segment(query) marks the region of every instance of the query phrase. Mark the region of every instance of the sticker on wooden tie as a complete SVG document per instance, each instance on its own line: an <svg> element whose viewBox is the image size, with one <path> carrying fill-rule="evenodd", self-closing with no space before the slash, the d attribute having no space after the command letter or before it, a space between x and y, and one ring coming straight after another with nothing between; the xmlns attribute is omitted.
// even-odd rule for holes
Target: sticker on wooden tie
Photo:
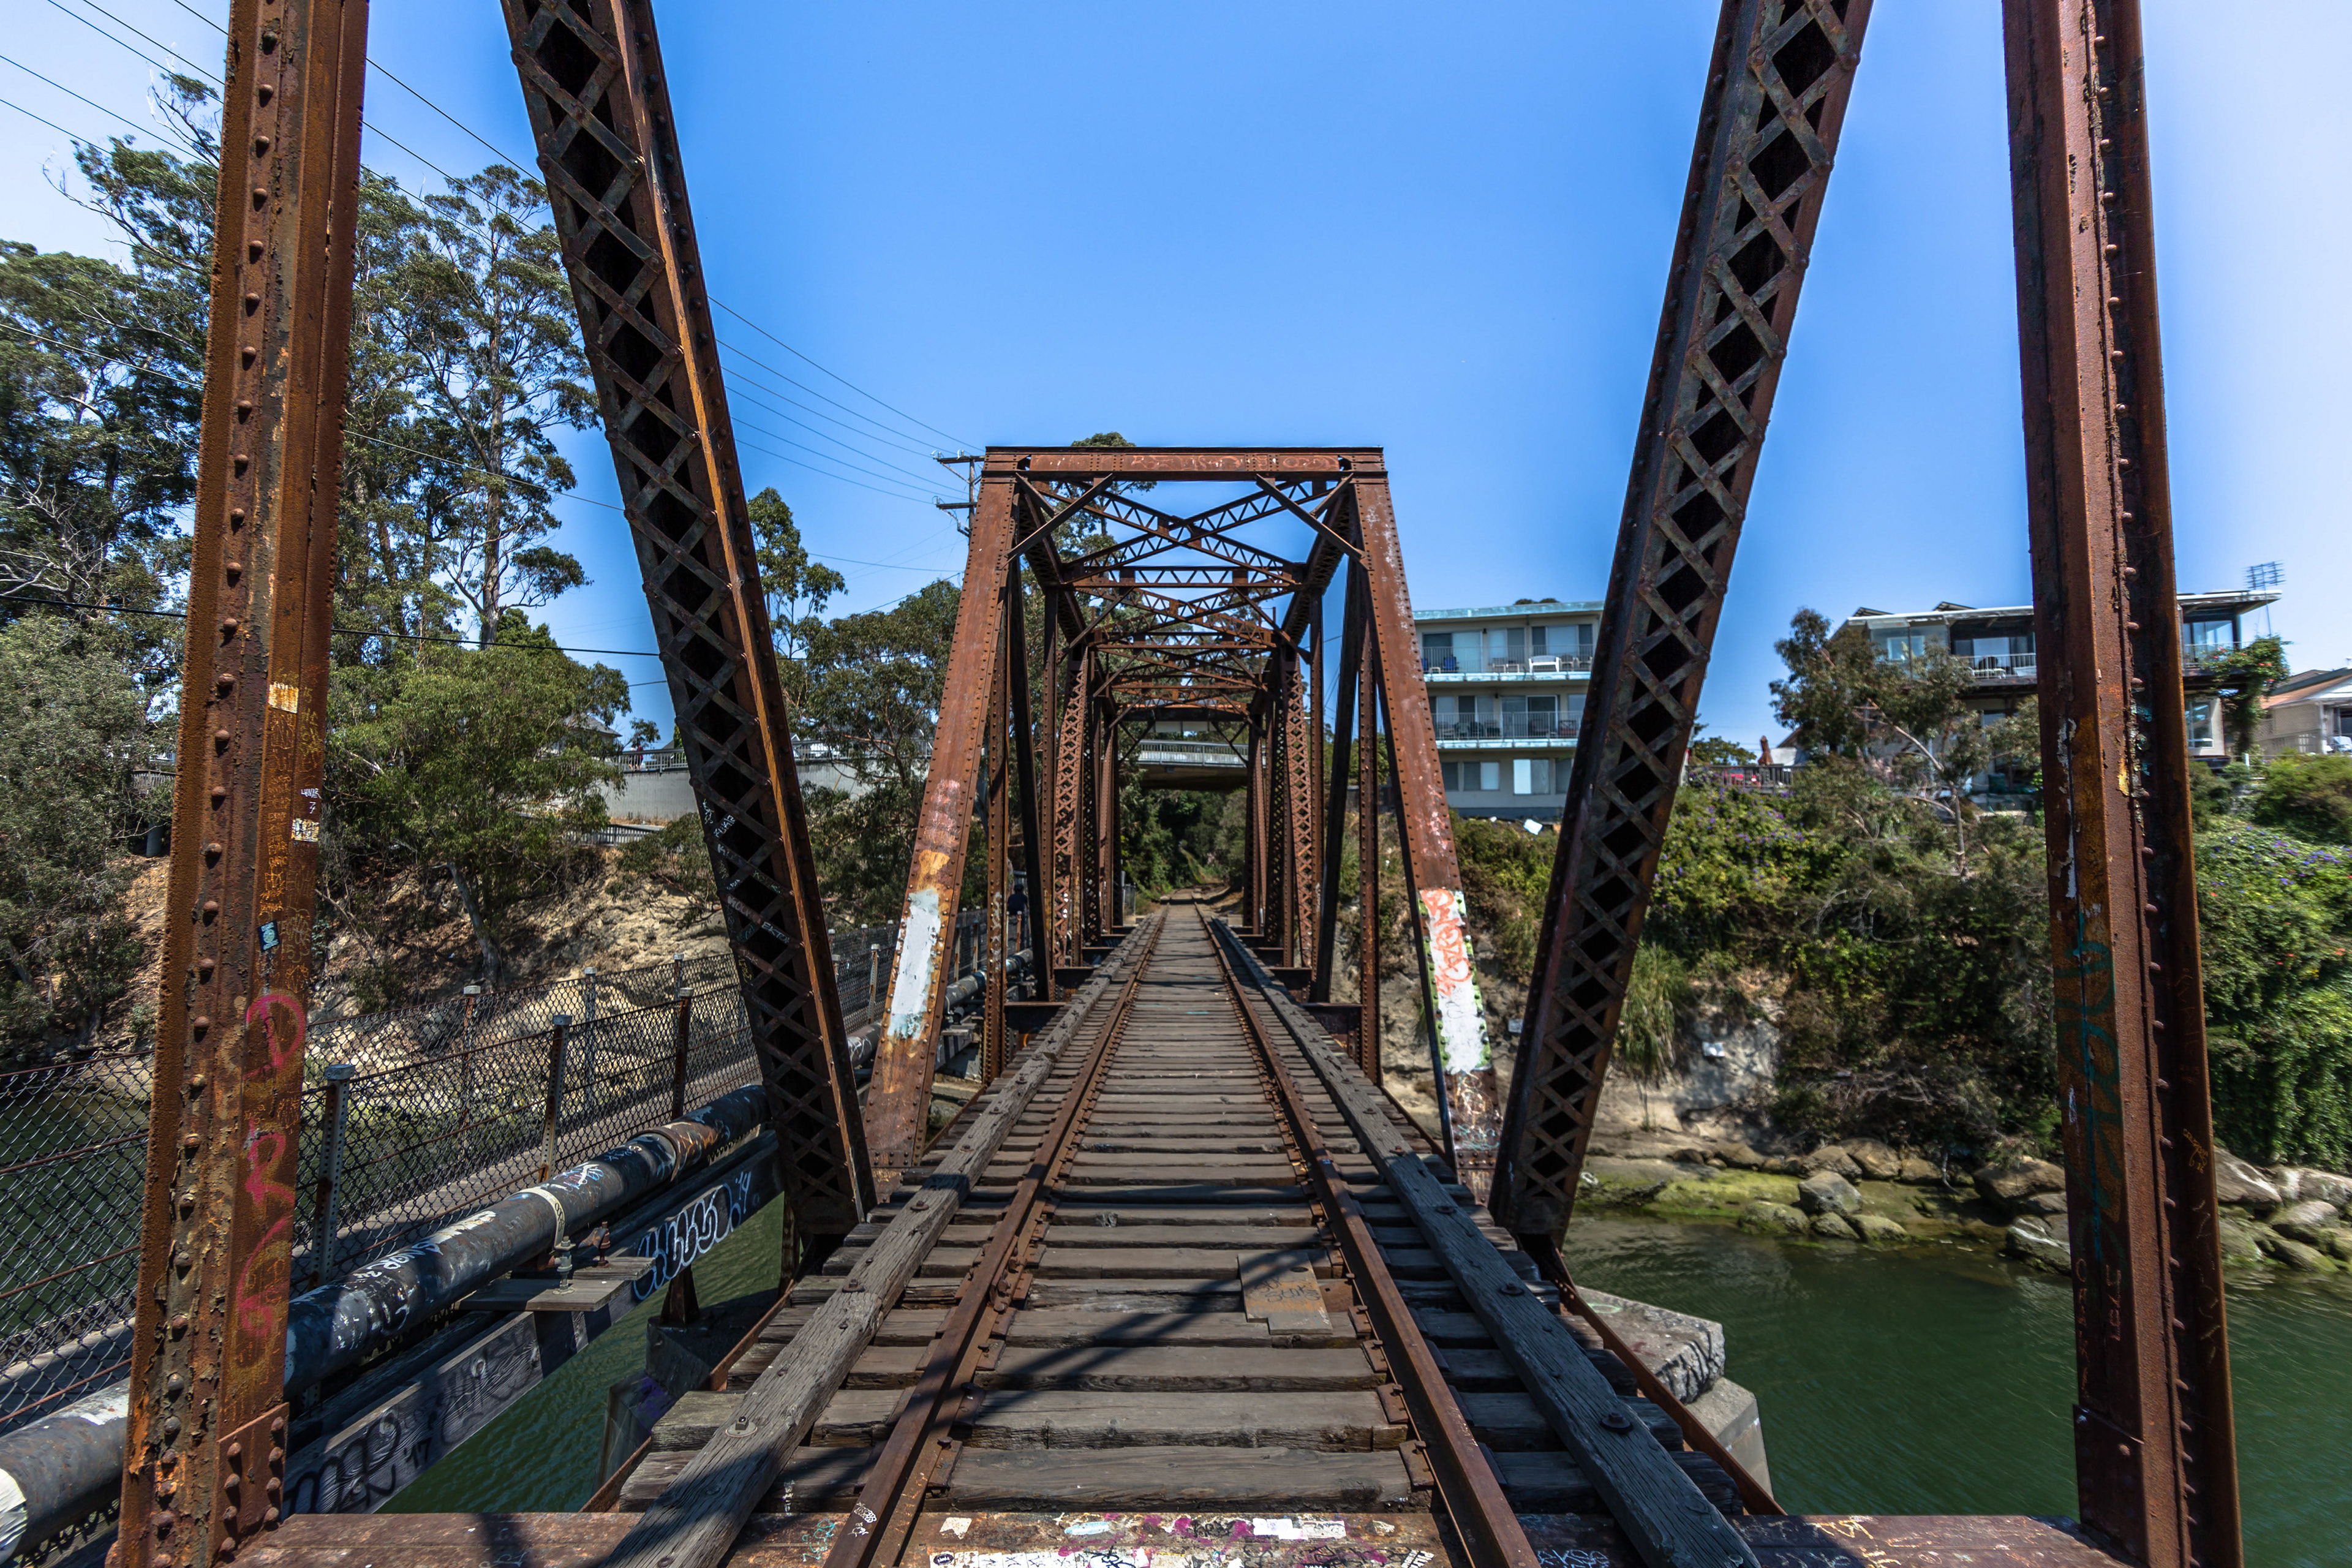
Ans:
<svg viewBox="0 0 2352 1568"><path fill-rule="evenodd" d="M1300 1262L1300 1254L1295 1253L1236 1253L1237 1270L1243 1288L1246 1318L1265 1321L1272 1334L1330 1332L1331 1325L1320 1286L1310 1265Z"/></svg>

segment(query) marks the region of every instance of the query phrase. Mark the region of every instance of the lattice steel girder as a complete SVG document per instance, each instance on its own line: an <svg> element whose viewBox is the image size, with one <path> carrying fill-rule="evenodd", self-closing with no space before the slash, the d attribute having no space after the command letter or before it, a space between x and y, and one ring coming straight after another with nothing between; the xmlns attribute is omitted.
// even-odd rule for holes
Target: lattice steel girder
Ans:
<svg viewBox="0 0 2352 1568"><path fill-rule="evenodd" d="M944 685L893 968L887 1022L879 1041L865 1112L877 1170L896 1173L910 1164L923 1148L945 987L953 980L950 952L959 905L984 737L988 732L1013 569L1014 476L984 472L972 523L962 593Z"/></svg>
<svg viewBox="0 0 2352 1568"><path fill-rule="evenodd" d="M124 1564L221 1563L277 1522L286 1444L283 1378L328 689L328 665L368 16L366 0L235 0L228 17L214 267L184 652L172 858L152 1098L118 1553Z"/></svg>
<svg viewBox="0 0 2352 1568"><path fill-rule="evenodd" d="M1094 479L1108 475L1124 480L1188 480L1228 479L1247 482L1260 473L1282 482L1320 479L1334 480L1359 468L1382 469L1382 450L1373 447L1296 448L1124 447L991 448L983 473L1026 473L1034 479Z"/></svg>
<svg viewBox="0 0 2352 1568"><path fill-rule="evenodd" d="M1360 465L1355 489L1356 543L1367 573L1370 615L1399 796L1406 889L1432 1029L1433 1068L1444 1088L1449 1158L1465 1182L1480 1182L1490 1166L1500 1121L1494 1071L1466 929L1466 909L1435 738L1385 471L1363 472ZM1318 544L1318 556L1329 555L1323 581L1343 554L1326 542Z"/></svg>
<svg viewBox="0 0 2352 1568"><path fill-rule="evenodd" d="M2029 513L2033 566L2055 1010L2078 1357L2075 1448L2082 1521L2151 1568L2230 1568L2242 1561L2201 985L2181 652L2171 535L2141 30L2137 0L2007 0L2005 14Z"/></svg>
<svg viewBox="0 0 2352 1568"><path fill-rule="evenodd" d="M1320 840L1326 851L1319 868L1310 1001L1328 1003L1336 976L1337 915L1340 898L1339 878L1342 863L1347 795L1356 723L1357 701L1366 630L1364 606L1364 574L1360 560L1351 567L1346 591L1331 726L1332 749Z"/></svg>
<svg viewBox="0 0 2352 1568"><path fill-rule="evenodd" d="M1091 668L1091 656L1083 651L1065 660L1062 700L1054 753L1052 921L1051 946L1055 966L1076 965L1082 938L1084 868L1080 859L1085 801L1087 687Z"/></svg>
<svg viewBox="0 0 2352 1568"><path fill-rule="evenodd" d="M1572 772L1491 1203L1497 1218L1522 1235L1565 1233L1655 869L1846 104L1871 0L1724 0L1686 195Z"/></svg>
<svg viewBox="0 0 2352 1568"><path fill-rule="evenodd" d="M846 1233L874 1202L824 919L681 165L650 6L642 0L506 0L502 3L660 648L778 1136L785 1197L803 1234Z"/></svg>

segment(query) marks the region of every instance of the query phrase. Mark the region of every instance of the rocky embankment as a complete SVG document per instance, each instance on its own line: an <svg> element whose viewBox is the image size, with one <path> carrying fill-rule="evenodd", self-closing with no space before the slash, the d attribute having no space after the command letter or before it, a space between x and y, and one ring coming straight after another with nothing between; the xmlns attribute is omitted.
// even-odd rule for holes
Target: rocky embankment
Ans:
<svg viewBox="0 0 2352 1568"><path fill-rule="evenodd" d="M2063 1168L2040 1159L2014 1157L1969 1170L1941 1164L1870 1140L1854 1140L1798 1154L1773 1154L1729 1141L1615 1149L1588 1158L1581 1203L1586 1213L1633 1208L1663 1217L1726 1223L1759 1235L1836 1244L1888 1246L1958 1240L1990 1246L2060 1273L2070 1268ZM2352 1270L2352 1177L2292 1166L2258 1167L2217 1150L2217 1190L2223 1207L2220 1233L2226 1265L2321 1275Z"/></svg>

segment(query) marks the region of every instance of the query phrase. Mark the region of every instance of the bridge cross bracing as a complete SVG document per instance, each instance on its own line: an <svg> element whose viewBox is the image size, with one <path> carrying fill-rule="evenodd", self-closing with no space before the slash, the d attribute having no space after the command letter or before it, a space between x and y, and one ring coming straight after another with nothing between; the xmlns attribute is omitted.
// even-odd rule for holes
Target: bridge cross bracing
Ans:
<svg viewBox="0 0 2352 1568"><path fill-rule="evenodd" d="M743 1390L740 1414L633 1523L497 1522L469 1544L428 1521L415 1534L337 1535L335 1521L281 1518L293 1126L310 956L366 0L234 0L164 972L119 1548L125 1568L346 1554L406 1542L469 1562L520 1553L701 1568L730 1554L874 1561L874 1548L938 1546L913 1455L983 1369L1003 1279L1042 1281L1040 1237L1080 1163L1070 1143L1129 1051L1181 1057L1191 1011L1135 998L1151 985L1208 986L1248 1103L1277 1110L1282 1163L1349 1281L1354 1340L1392 1382L1405 1472L1444 1529L1419 1550L1480 1562L2240 1562L2234 1454L2210 1152L2137 0L2006 0L2004 12L2079 1399L2074 1415L2082 1528L2001 1519L1834 1522L1773 1520L1768 1497L1706 1492L1638 1413L1576 1357L1547 1357L1572 1305L1556 1241L1568 1215L1841 131L1871 0L1724 0L1542 938L1507 1107L1496 1099L1417 658L1384 456L1378 447L1106 450L991 447L978 472L963 609L911 871L888 1025L862 1111L843 1033L654 17L646 0L503 0L763 1073L793 1220L785 1268L826 1299ZM1173 720L1224 727L1244 762L1250 859L1239 929L1173 910L1130 925L1118 899L1125 736ZM898 1309L954 1214L993 1183L1013 1191L868 1472L881 1506L833 1516L823 1537L754 1523L768 1483ZM1348 765L1361 784L1387 773L1402 847L1425 1037L1446 1118L1434 1144L1391 1114L1378 1080L1377 963L1360 959L1363 1008L1332 1006ZM1511 1385L1592 1489L1557 1526L1507 1496L1510 1468L1481 1450L1463 1386L1432 1352L1368 1202L1395 1203L1449 1290L1486 1329ZM1035 994L990 987L982 1062L993 1093L928 1151L922 1137L943 980L928 931L951 931L971 822L983 822L992 971L999 976L1017 873L1037 954ZM1348 1487L1258 1500L1344 1514ZM1018 1509L977 1527L1000 1549L1024 1538ZM1381 790L1355 815L1369 879ZM824 1258L862 1236L863 1260L824 1276ZM1202 503L1163 506L1158 487L1200 487Z"/></svg>

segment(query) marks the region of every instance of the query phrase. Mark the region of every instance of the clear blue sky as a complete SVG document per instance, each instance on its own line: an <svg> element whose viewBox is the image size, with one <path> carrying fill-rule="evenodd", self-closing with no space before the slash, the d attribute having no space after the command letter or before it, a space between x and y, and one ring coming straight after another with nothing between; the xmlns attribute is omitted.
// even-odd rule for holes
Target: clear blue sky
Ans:
<svg viewBox="0 0 2352 1568"><path fill-rule="evenodd" d="M1459 6L1391 5L886 6L669 0L658 13L707 266L718 296L898 413L812 371L739 321L720 330L770 363L901 434L867 440L782 405L782 413L850 441L889 497L747 448L752 486L772 483L793 502L813 549L848 577L837 609L884 604L961 564L961 542L929 504L957 492L919 455L935 444L1049 443L1115 427L1142 444L1380 442L1388 447L1414 602L1427 608L1602 592L1716 10L1713 0ZM1743 742L1769 725L1770 642L1798 607L2007 603L2028 598L1998 8L1990 0L1879 0L1723 623L1704 717ZM2147 0L2179 577L2185 589L2233 586L2255 562L2279 560L2288 574L2275 623L2298 667L2352 663L2352 638L2336 610L2352 581L2345 501L2311 489L2352 427L2336 273L2351 239L2352 109L2339 81L2352 31L2342 0L2268 0L2258 27L2181 0ZM19 0L0 51L144 125L151 68L67 13L124 37L134 26L218 70L225 0ZM376 6L372 55L499 146L526 153L529 137L496 0L386 0ZM595 582L551 616L568 641L646 648L651 631L617 515L574 501L564 538ZM0 109L0 235L48 247L93 248L98 226L48 186L45 173L68 169L64 137ZM369 119L388 136L452 171L490 157L461 131L377 73ZM121 125L2 63L0 96L92 137ZM745 441L795 458L777 437L848 456L751 400L774 397L740 380L734 406ZM438 177L381 137L368 142L371 164L428 189ZM586 493L614 494L602 440L572 443ZM657 684L639 687L640 710L667 723Z"/></svg>

